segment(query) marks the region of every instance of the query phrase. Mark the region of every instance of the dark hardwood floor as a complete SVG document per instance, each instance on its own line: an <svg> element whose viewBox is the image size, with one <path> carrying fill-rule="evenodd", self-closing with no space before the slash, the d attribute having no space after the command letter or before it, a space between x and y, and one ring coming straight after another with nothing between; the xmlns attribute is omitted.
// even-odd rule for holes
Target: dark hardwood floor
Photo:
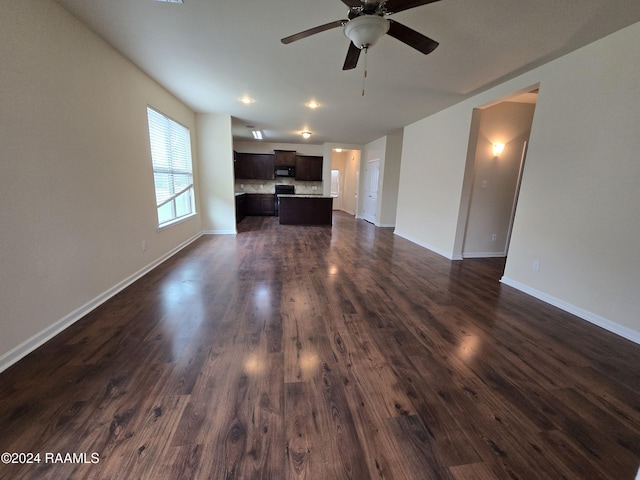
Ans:
<svg viewBox="0 0 640 480"><path fill-rule="evenodd" d="M275 217L246 217L237 236L203 237L0 375L0 452L40 452L40 464L0 464L1 479L378 479L602 479L633 480L640 462L640 347L500 283L503 260L483 259L452 262L367 223L344 214L334 214L334 227L279 226Z"/></svg>

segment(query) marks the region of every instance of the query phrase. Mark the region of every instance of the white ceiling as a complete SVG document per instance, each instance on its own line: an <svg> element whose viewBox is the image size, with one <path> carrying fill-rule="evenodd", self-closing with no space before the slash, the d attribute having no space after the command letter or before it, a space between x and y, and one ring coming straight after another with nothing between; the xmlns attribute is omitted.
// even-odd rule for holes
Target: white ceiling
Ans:
<svg viewBox="0 0 640 480"><path fill-rule="evenodd" d="M224 112L234 117L234 139L250 139L249 124L265 130L265 141L303 143L299 131L308 130L314 133L308 143L338 143L365 144L457 102L473 94L639 21L640 4L639 0L444 0L396 14L392 18L440 42L440 46L427 57L387 35L367 52L368 75L362 97L364 54L355 70L341 71L349 42L339 27L283 46L281 38L318 25L345 18L348 8L339 0L184 0L184 4L162 3L150 0L57 0L62 5L135 64L197 112ZM312 98L322 105L315 112L304 106ZM238 99L245 94L256 100L252 105L243 105Z"/></svg>

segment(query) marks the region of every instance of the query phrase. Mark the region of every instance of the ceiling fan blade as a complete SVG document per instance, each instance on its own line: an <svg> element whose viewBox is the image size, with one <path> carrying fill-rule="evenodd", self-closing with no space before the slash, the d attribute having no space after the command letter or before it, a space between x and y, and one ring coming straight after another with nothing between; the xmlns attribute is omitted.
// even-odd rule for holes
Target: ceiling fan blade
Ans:
<svg viewBox="0 0 640 480"><path fill-rule="evenodd" d="M358 7L360 7L362 4L361 0L341 0L344 4L351 8Z"/></svg>
<svg viewBox="0 0 640 480"><path fill-rule="evenodd" d="M390 22L390 27L387 34L395 38L421 52L426 55L432 52L439 44L439 43L404 25L390 19L386 19Z"/></svg>
<svg viewBox="0 0 640 480"><path fill-rule="evenodd" d="M440 0L389 0L384 3L385 10L389 14L397 13L399 12L413 8L435 2Z"/></svg>
<svg viewBox="0 0 640 480"><path fill-rule="evenodd" d="M288 44L301 39L326 30L343 26L343 25L349 21L345 19L346 20L339 20L315 27L295 34L281 39L282 44Z"/></svg>
<svg viewBox="0 0 640 480"><path fill-rule="evenodd" d="M361 50L357 47L350 41L348 50L343 67L343 70L347 70L354 69L357 65Z"/></svg>

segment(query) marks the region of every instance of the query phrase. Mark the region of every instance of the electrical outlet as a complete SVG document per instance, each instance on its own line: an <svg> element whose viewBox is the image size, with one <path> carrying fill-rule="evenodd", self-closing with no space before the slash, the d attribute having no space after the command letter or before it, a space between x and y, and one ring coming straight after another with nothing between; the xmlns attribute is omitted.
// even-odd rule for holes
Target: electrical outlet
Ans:
<svg viewBox="0 0 640 480"><path fill-rule="evenodd" d="M487 184L488 184L487 180L483 180L481 183L481 187L482 189L486 189L487 188Z"/></svg>
<svg viewBox="0 0 640 480"><path fill-rule="evenodd" d="M492 234L491 240L494 241L498 240L497 239L497 234L493 233L495 234Z"/></svg>
<svg viewBox="0 0 640 480"><path fill-rule="evenodd" d="M538 272L540 269L540 262L538 260L534 260L532 264L532 270L536 272Z"/></svg>
<svg viewBox="0 0 640 480"><path fill-rule="evenodd" d="M141 243L141 247L142 251L147 251L148 245L147 246L147 242L148 241L144 240Z"/></svg>

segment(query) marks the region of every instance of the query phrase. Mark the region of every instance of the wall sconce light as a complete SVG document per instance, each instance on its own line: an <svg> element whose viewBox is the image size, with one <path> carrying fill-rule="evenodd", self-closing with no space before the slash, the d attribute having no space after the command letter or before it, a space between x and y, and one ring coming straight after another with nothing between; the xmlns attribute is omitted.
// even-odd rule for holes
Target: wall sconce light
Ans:
<svg viewBox="0 0 640 480"><path fill-rule="evenodd" d="M306 139L310 138L311 134L311 132L306 131L302 131L304 132L301 132L302 137L305 139Z"/></svg>
<svg viewBox="0 0 640 480"><path fill-rule="evenodd" d="M501 143L495 143L493 146L493 153L494 157L498 157L503 151L505 147L505 144Z"/></svg>

